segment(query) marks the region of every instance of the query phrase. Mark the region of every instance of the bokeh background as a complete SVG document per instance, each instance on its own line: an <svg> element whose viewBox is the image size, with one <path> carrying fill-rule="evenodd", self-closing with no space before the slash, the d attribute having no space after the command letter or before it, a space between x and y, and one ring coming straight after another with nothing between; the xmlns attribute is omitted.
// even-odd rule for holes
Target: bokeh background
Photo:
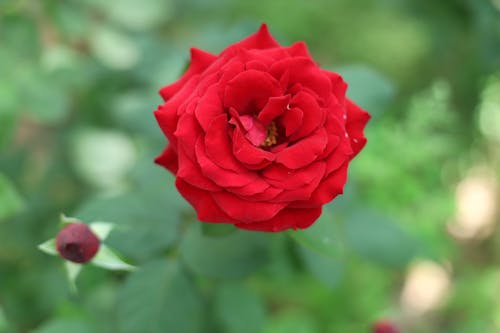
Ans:
<svg viewBox="0 0 500 333"><path fill-rule="evenodd" d="M0 2L0 332L149 333L275 333L370 332L374 322L386 318L406 333L500 333L500 231L499 227L500 123L500 0L255 0L251 1L167 0L21 0ZM191 45L216 53L254 31L265 21L284 46L303 39L320 66L340 72L350 84L348 94L374 116L367 129L368 147L352 162L346 194L326 207L321 219L307 231L270 234L236 231L229 227L196 224L192 210L176 192L170 174L151 163L166 143L151 113L161 101L157 90L176 79L185 67ZM119 225L107 242L141 270L133 273L117 273L86 266L77 282L79 294L71 294L61 260L38 251L36 246L57 233L60 212L86 221L105 220Z"/></svg>

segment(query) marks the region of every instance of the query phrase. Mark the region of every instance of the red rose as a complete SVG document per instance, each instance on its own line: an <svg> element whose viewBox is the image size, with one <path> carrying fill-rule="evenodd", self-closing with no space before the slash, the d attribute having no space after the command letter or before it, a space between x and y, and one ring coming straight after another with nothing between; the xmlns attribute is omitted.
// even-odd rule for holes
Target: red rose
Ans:
<svg viewBox="0 0 500 333"><path fill-rule="evenodd" d="M201 221L233 224L238 228L265 231L279 231L290 228L307 228L321 215L322 206L343 192L349 161L366 145L363 128L371 116L345 97L347 85L339 74L320 69L312 59L303 41L283 48L270 34L265 23L256 33L228 47L217 56L192 47L190 66L178 81L162 88L160 93L165 102L155 112L156 119L170 143L156 161L176 175L176 185L181 194L193 205Z"/></svg>

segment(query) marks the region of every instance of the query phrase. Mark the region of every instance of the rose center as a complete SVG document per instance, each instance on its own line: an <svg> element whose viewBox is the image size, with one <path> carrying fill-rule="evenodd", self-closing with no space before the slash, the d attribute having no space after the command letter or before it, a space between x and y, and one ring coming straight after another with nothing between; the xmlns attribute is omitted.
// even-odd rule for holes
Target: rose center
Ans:
<svg viewBox="0 0 500 333"><path fill-rule="evenodd" d="M277 127L274 121L273 121L266 127L267 132L265 140L260 144L260 147L270 147L276 144L277 143L277 139L278 133Z"/></svg>

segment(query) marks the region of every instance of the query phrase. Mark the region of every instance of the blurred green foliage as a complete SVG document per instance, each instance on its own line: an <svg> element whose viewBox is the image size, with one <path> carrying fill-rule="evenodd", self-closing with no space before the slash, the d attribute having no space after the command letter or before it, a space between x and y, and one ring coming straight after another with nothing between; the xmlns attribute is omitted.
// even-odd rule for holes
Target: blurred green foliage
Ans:
<svg viewBox="0 0 500 333"><path fill-rule="evenodd" d="M370 332L370 324L383 316L395 321L408 333L499 333L500 231L496 226L483 238L464 240L451 235L448 224L456 217L455 186L475 167L486 169L498 180L500 169L500 84L500 2L496 0L358 0L271 1L141 0L112 1L2 0L0 10L0 332L32 332L41 333L78 332L273 333ZM256 30L263 21L284 45L304 39L321 66L342 73L349 83L348 95L374 115L366 133L370 143L352 164L346 194L326 207L321 219L308 230L278 234L261 234L231 230L222 225L194 224L195 214L174 189L172 176L151 162L166 143L151 113L161 101L156 90L176 79L185 67L190 45L216 52ZM36 245L56 235L58 215L63 212L86 221L110 221L119 225L107 242L140 269L133 273L113 273L86 266L78 280L79 295L71 295L61 261L37 251ZM412 313L401 299L410 267L421 260L434 260L448 271L450 291L438 306L425 313Z"/></svg>

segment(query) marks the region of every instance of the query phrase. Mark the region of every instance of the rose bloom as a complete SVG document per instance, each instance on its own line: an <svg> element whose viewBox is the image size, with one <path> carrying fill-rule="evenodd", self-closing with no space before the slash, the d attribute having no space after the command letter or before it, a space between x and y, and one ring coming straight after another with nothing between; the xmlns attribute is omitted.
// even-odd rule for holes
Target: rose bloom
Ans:
<svg viewBox="0 0 500 333"><path fill-rule="evenodd" d="M234 224L238 228L261 231L277 231L309 227L321 214L322 206L343 192L349 162L367 143L362 130L371 116L345 96L347 85L339 74L322 69L313 61L303 41L284 48L272 37L264 23L256 33L228 47L217 56L192 47L190 66L178 81L162 88L160 93L165 102L153 113L169 143L156 161L176 175L176 187L182 195L196 210L199 221Z"/></svg>

